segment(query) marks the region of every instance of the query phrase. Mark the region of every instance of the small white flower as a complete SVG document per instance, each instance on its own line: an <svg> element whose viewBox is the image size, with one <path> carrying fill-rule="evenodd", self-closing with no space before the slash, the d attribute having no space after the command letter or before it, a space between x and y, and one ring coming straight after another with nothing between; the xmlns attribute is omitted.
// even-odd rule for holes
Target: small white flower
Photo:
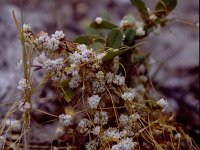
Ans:
<svg viewBox="0 0 200 150"><path fill-rule="evenodd" d="M31 108L31 107L30 103L27 102L23 103L25 102L21 102L18 104L18 108L21 112L25 112Z"/></svg>
<svg viewBox="0 0 200 150"><path fill-rule="evenodd" d="M132 122L138 121L136 120L140 118L140 116L137 112L133 114L129 117Z"/></svg>
<svg viewBox="0 0 200 150"><path fill-rule="evenodd" d="M127 126L129 122L129 117L127 115L121 114L119 118L119 122L124 126Z"/></svg>
<svg viewBox="0 0 200 150"><path fill-rule="evenodd" d="M108 120L108 117L107 112L103 111L99 112L100 111L97 111L94 116L94 122L95 124L99 124L102 125L100 124L104 125L107 124Z"/></svg>
<svg viewBox="0 0 200 150"><path fill-rule="evenodd" d="M101 17L97 17L96 16L95 21L97 24L101 24L103 20Z"/></svg>
<svg viewBox="0 0 200 150"><path fill-rule="evenodd" d="M128 92L124 92L122 95L122 99L124 99L126 101L132 102L136 95L136 90L134 89L129 89L129 91Z"/></svg>
<svg viewBox="0 0 200 150"><path fill-rule="evenodd" d="M157 100L157 104L161 106L163 108L169 107L167 106L169 105L167 101L168 100L166 100L162 98L162 100L161 98L158 102Z"/></svg>
<svg viewBox="0 0 200 150"><path fill-rule="evenodd" d="M90 107L90 108L94 109L95 107L96 109L99 104L101 98L97 95L94 95L88 98L88 103Z"/></svg>
<svg viewBox="0 0 200 150"><path fill-rule="evenodd" d="M30 31L31 29L30 25L26 24L23 24L23 31L26 32Z"/></svg>
<svg viewBox="0 0 200 150"><path fill-rule="evenodd" d="M113 81L114 84L119 85L124 85L125 84L125 80L124 76L116 75L115 74Z"/></svg>
<svg viewBox="0 0 200 150"><path fill-rule="evenodd" d="M78 46L77 44L77 49L80 51L75 51L75 52L69 55L69 60L72 64L76 64L76 65L90 61L92 56L92 51L93 53L92 49L87 49L87 46L83 44L79 44Z"/></svg>
<svg viewBox="0 0 200 150"><path fill-rule="evenodd" d="M180 139L181 138L181 134L180 133L176 133L178 134L175 134L174 138L176 139Z"/></svg>
<svg viewBox="0 0 200 150"><path fill-rule="evenodd" d="M106 73L106 74L105 78L107 83L109 84L113 82L114 76L114 74L110 72Z"/></svg>
<svg viewBox="0 0 200 150"><path fill-rule="evenodd" d="M136 29L136 35L139 36L144 36L145 35L145 31L144 31L143 27L140 27Z"/></svg>
<svg viewBox="0 0 200 150"><path fill-rule="evenodd" d="M81 77L78 75L74 75L71 79L69 83L69 87L73 89L76 88L78 88L81 82Z"/></svg>
<svg viewBox="0 0 200 150"><path fill-rule="evenodd" d="M120 139L121 138L121 134L118 132L116 128L113 128L109 127L105 132L104 130L104 134L106 138L111 139Z"/></svg>
<svg viewBox="0 0 200 150"><path fill-rule="evenodd" d="M56 31L55 34L50 35L53 36L51 37L57 39L58 40L63 39L65 37L65 33L64 35L63 31Z"/></svg>
<svg viewBox="0 0 200 150"><path fill-rule="evenodd" d="M80 121L78 125L79 129L80 128L79 132L80 130L80 133L84 133L88 131L89 131L90 127L91 129L92 124L93 123L89 120L85 118L81 120Z"/></svg>
<svg viewBox="0 0 200 150"><path fill-rule="evenodd" d="M143 28L145 24L143 23L145 22L140 21L136 21L135 25L137 29L138 28Z"/></svg>
<svg viewBox="0 0 200 150"><path fill-rule="evenodd" d="M10 127L15 131L19 131L21 129L21 125L19 121L10 119L7 119L5 123L6 126Z"/></svg>
<svg viewBox="0 0 200 150"><path fill-rule="evenodd" d="M151 14L149 17L150 20L155 21L157 18L158 17L154 14Z"/></svg>
<svg viewBox="0 0 200 150"><path fill-rule="evenodd" d="M122 140L116 145L112 146L112 150L131 150L135 148L138 144L137 142L133 142L131 138L127 138Z"/></svg>
<svg viewBox="0 0 200 150"><path fill-rule="evenodd" d="M46 48L51 51L54 51L58 49L59 47L59 40L55 38L51 38L50 40L49 38L48 44L47 42Z"/></svg>
<svg viewBox="0 0 200 150"><path fill-rule="evenodd" d="M129 25L129 21L125 18L121 20L120 23L120 27L123 27Z"/></svg>
<svg viewBox="0 0 200 150"><path fill-rule="evenodd" d="M68 126L71 125L72 121L71 123L72 119L73 118L69 115L68 115L63 114L59 115L59 120L60 124L64 126Z"/></svg>
<svg viewBox="0 0 200 150"><path fill-rule="evenodd" d="M26 90L31 89L31 86L27 79L23 79L25 78L21 79L18 83L18 87L17 88L22 91Z"/></svg>
<svg viewBox="0 0 200 150"><path fill-rule="evenodd" d="M99 142L95 140L91 140L90 142L85 145L86 150L97 150L99 143Z"/></svg>
<svg viewBox="0 0 200 150"><path fill-rule="evenodd" d="M101 131L101 127L99 126L97 126L94 128L93 129L91 132L95 135L99 135L100 131Z"/></svg>
<svg viewBox="0 0 200 150"><path fill-rule="evenodd" d="M99 70L96 74L96 77L101 80L103 80L104 76L104 72L100 71Z"/></svg>
<svg viewBox="0 0 200 150"><path fill-rule="evenodd" d="M94 80L92 83L93 92L94 94L97 93L101 93L105 91L105 88L103 83L97 80Z"/></svg>
<svg viewBox="0 0 200 150"><path fill-rule="evenodd" d="M54 60L48 59L47 59L43 62L43 66L41 67L43 68L47 71L59 71L63 69L64 65L64 59L63 58L59 58Z"/></svg>

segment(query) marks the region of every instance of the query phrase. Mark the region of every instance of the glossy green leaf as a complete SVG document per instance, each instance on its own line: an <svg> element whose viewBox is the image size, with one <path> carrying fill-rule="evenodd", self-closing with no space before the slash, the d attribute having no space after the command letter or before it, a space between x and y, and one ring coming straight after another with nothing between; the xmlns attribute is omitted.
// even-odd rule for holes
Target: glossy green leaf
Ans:
<svg viewBox="0 0 200 150"><path fill-rule="evenodd" d="M78 37L74 40L75 43L84 44L88 45L91 44L96 41L103 42L104 42L104 39L102 37L94 35L82 35Z"/></svg>
<svg viewBox="0 0 200 150"><path fill-rule="evenodd" d="M136 33L137 32L133 29L129 29L125 31L125 37L124 41L126 45L132 45L134 42L135 37Z"/></svg>
<svg viewBox="0 0 200 150"><path fill-rule="evenodd" d="M137 8L140 13L142 18L146 20L148 17L149 19L149 14L147 8L145 4L142 0L131 0L132 5Z"/></svg>
<svg viewBox="0 0 200 150"><path fill-rule="evenodd" d="M70 88L69 88L67 79L66 81L63 81L60 85L61 88L64 96L64 98L67 102L71 102L72 99L75 95L75 91Z"/></svg>
<svg viewBox="0 0 200 150"><path fill-rule="evenodd" d="M104 45L100 42L95 42L92 44L92 48L95 50L98 50L104 48Z"/></svg>
<svg viewBox="0 0 200 150"><path fill-rule="evenodd" d="M155 10L156 8L156 14L158 17L167 16L169 12L173 10L176 6L177 4L177 0L160 0L157 4Z"/></svg>
<svg viewBox="0 0 200 150"><path fill-rule="evenodd" d="M91 27L95 29L111 29L116 28L118 27L110 22L104 20L99 24L98 25L95 21L90 24L90 28Z"/></svg>
<svg viewBox="0 0 200 150"><path fill-rule="evenodd" d="M116 49L120 47L123 41L123 36L122 32L118 29L113 29L108 35L107 37L106 46L109 47Z"/></svg>
<svg viewBox="0 0 200 150"><path fill-rule="evenodd" d="M124 53L125 52L132 50L133 50L137 47L143 44L145 42L142 42L138 43L132 46L125 49L118 49L120 50L113 49L113 50L108 52L103 58L102 61L106 61L114 58L115 57L120 55Z"/></svg>

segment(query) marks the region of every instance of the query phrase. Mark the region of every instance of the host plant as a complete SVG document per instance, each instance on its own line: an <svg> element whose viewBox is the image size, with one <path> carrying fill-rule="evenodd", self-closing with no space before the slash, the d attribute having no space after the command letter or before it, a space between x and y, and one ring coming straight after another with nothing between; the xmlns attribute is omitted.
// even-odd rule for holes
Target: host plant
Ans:
<svg viewBox="0 0 200 150"><path fill-rule="evenodd" d="M78 37L72 42L67 39L62 31L56 31L52 36L45 32L35 33L32 32L30 26L25 24L21 28L13 12L13 17L18 30L22 46L22 58L21 65L23 72L23 76L18 85L18 89L22 92L22 96L20 100L11 107L0 127L0 146L4 149L31 149L29 138L30 126L31 122L30 115L31 111L35 111L32 107L32 95L50 80L52 85L58 90L54 93L59 95L60 100L67 102L67 106L63 111L64 113L54 117L58 118L59 123L62 127L62 134L67 138L63 139L58 139L58 144L48 147L54 149L85 149L89 150L102 149L122 150L143 149L156 149L161 150L172 149L176 150L183 149L198 149L192 139L183 131L181 127L174 119L174 115L170 110L169 102L156 94L151 83L151 79L148 74L149 62L149 54L146 54L140 50L140 46L144 43L146 37L151 33L156 32L170 20L165 17L175 8L177 0L160 0L152 11L148 8L142 0L131 0L132 5L136 7L140 13L141 19L137 19L132 15L125 16L122 20L119 26L114 24L102 17L97 17L90 25L86 34ZM21 137L11 145L9 141L9 137L5 137L7 132L14 129L21 130ZM43 77L41 81L37 86L31 78L37 70L43 70ZM16 110L17 107L23 114L21 121L13 120L9 119ZM22 129L19 128L22 123ZM50 115L48 112L43 112Z"/></svg>

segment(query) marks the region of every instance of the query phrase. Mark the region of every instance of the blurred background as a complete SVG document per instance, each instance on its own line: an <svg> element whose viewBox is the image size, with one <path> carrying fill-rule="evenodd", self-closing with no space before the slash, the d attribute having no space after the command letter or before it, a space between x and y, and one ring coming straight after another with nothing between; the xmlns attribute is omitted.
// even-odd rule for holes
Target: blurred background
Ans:
<svg viewBox="0 0 200 150"><path fill-rule="evenodd" d="M153 75L153 82L157 90L167 97L177 115L176 116L177 121L183 124L186 131L200 144L200 123L199 114L200 110L199 89L199 27L196 26L199 21L199 0L178 0L178 4L175 10L170 14L169 18L175 18L175 21L169 22L167 26L161 29L160 34L156 34L149 36L146 43L143 47L144 51L151 52L152 62L152 75L158 69L157 73ZM132 14L139 17L138 13L131 5L129 0L74 0L24 0L22 3L22 10L24 17L24 23L28 24L32 27L32 31L35 32L43 31L51 34L58 30L63 30L67 38L72 40L78 35L83 34L88 24L98 16L110 14L109 15L110 20L118 25L124 16L128 14ZM18 19L20 19L21 12L20 0L0 0L0 118L4 117L7 109L6 104L16 100L15 96L17 84L22 75L17 66L17 62L21 57L21 47L16 27L12 18L12 11L14 11ZM153 10L153 6L155 6L156 0L145 0L149 7Z"/></svg>

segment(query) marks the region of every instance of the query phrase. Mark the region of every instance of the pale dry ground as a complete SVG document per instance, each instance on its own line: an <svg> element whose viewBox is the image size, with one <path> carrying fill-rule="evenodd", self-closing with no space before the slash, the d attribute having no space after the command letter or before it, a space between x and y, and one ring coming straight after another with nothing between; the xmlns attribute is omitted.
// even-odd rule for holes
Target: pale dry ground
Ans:
<svg viewBox="0 0 200 150"><path fill-rule="evenodd" d="M145 51L152 52L152 57L154 60L154 68L158 67L158 65L169 56L176 51L181 51L167 61L156 77L156 81L163 87L181 87L188 92L189 88L189 84L197 77L186 74L177 73L177 68L182 68L182 70L199 66L199 29L193 26L198 22L199 0L179 0L177 8L169 17L176 17L187 23L172 22L161 30L159 35L152 35L144 46ZM57 0L33 0L28 0L24 3L23 10L25 23L29 24L35 32L43 31L51 33L58 29L63 29L66 35L69 39L73 39L77 35L83 33L84 27L88 22L107 10L108 10L111 15L110 19L119 24L120 20L126 13L135 13L130 5L129 0L114 0L116 1L98 0L93 1L85 0L71 0L67 1L63 0L55 1ZM12 11L14 10L17 17L20 17L20 12L19 1L13 0L0 0L0 102L3 103L16 100L16 97L12 98L16 92L17 81L22 77L20 71L17 67L17 60L19 60L21 56L21 49L20 42L18 38L17 31L12 18ZM196 106L195 109L199 111L199 99L194 97L191 93L186 94L183 99L192 106L190 107ZM171 98L177 113L180 105L172 96ZM40 141L52 134L53 131L45 133L40 136ZM0 106L0 117L3 117L5 113L6 107ZM53 127L48 125L44 127L48 130ZM154 5L149 0L145 0L151 5ZM33 80L39 80L38 75ZM198 114L193 118L198 119ZM37 133L39 129L37 130L32 129ZM199 120L197 120L197 124L199 125Z"/></svg>

